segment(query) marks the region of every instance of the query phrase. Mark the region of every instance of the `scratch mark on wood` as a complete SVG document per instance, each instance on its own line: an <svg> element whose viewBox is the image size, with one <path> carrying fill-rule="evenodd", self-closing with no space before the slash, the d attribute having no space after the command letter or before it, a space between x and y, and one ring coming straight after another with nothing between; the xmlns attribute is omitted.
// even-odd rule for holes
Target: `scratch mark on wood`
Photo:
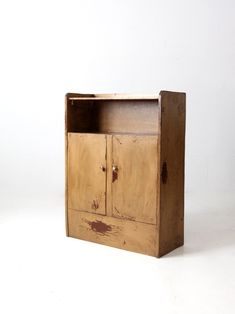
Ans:
<svg viewBox="0 0 235 314"><path fill-rule="evenodd" d="M97 209L99 208L99 204L97 200L93 200L92 205L91 204L92 209L96 210Z"/></svg>
<svg viewBox="0 0 235 314"><path fill-rule="evenodd" d="M116 215L120 218L129 220L134 221L135 221L135 217L127 215L122 215L118 209L114 206L114 210L116 211Z"/></svg>
<svg viewBox="0 0 235 314"><path fill-rule="evenodd" d="M120 143L118 144L122 144L121 140L117 137L114 138Z"/></svg>

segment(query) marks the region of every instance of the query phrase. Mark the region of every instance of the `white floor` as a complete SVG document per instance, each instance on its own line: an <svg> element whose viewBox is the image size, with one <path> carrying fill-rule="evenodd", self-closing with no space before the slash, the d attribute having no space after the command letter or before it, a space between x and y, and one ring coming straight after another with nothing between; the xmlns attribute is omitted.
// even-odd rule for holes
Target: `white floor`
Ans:
<svg viewBox="0 0 235 314"><path fill-rule="evenodd" d="M17 200L9 199L0 210L0 313L4 314L13 313L35 314L40 313L133 313L206 314L235 314L235 211L229 202L222 209L215 204L205 207L188 199L186 203L185 232L185 246L159 259L74 239L65 237L63 198L53 201Z"/></svg>

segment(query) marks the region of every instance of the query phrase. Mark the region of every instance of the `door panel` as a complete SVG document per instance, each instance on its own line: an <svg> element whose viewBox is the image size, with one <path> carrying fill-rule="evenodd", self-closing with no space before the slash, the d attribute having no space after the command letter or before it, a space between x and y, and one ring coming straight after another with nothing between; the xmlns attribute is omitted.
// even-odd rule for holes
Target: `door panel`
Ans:
<svg viewBox="0 0 235 314"><path fill-rule="evenodd" d="M68 208L95 213L106 215L106 203L105 199L106 189L106 135L99 134L68 133Z"/></svg>
<svg viewBox="0 0 235 314"><path fill-rule="evenodd" d="M158 203L157 181L158 177L158 136L144 136L116 135L112 137L112 154L113 164L112 187L112 215L116 217L148 223L156 223L156 215Z"/></svg>

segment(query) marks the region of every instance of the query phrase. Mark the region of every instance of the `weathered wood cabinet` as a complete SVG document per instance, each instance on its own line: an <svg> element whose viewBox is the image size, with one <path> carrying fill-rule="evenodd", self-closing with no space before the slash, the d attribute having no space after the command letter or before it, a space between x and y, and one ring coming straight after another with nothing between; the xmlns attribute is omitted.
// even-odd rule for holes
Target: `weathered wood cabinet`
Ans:
<svg viewBox="0 0 235 314"><path fill-rule="evenodd" d="M159 257L182 245L184 241L184 154L185 132L185 93L163 91L158 95L88 94L67 93L66 98L66 127L65 131L66 147L66 219L67 235L73 237Z"/></svg>

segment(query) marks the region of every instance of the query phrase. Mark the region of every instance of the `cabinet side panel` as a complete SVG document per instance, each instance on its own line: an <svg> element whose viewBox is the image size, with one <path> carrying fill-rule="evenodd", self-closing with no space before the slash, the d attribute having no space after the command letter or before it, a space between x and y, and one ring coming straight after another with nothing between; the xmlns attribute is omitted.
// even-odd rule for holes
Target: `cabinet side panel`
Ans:
<svg viewBox="0 0 235 314"><path fill-rule="evenodd" d="M161 119L161 130L160 167L161 171L160 186L160 214L159 237L159 249L158 256L161 256L169 252L178 247L183 245L184 241L184 167L185 145L185 109L186 97L185 93L180 93L164 91L160 93Z"/></svg>

